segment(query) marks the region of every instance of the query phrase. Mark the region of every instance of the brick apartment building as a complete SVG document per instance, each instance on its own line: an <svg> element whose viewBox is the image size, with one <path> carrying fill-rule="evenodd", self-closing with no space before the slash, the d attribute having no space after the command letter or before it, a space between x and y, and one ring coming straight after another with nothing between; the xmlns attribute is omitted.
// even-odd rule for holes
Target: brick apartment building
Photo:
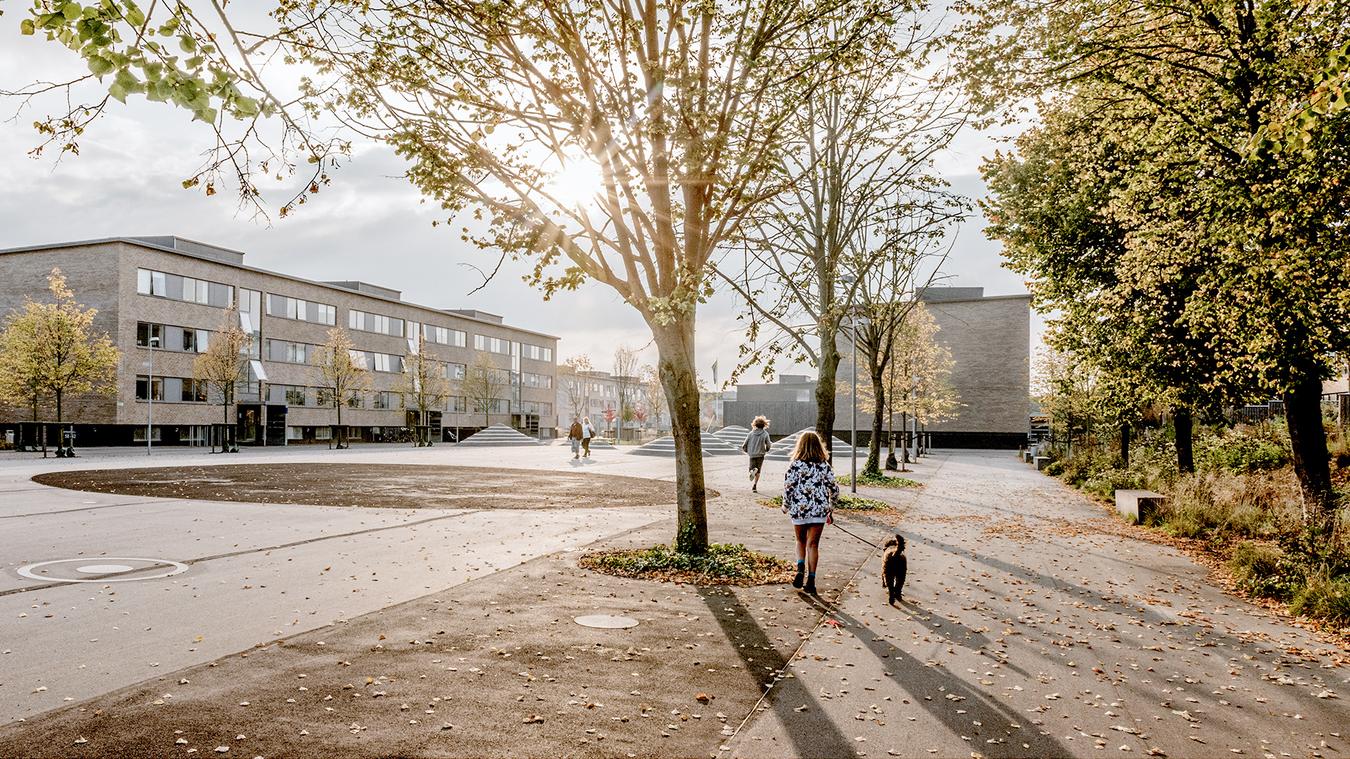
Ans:
<svg viewBox="0 0 1350 759"><path fill-rule="evenodd" d="M212 425L223 423L222 405L193 380L193 361L223 324L229 306L238 305L240 325L254 337L247 379L239 385L232 417L239 443L275 445L328 440L333 432L334 410L319 385L311 358L335 325L348 329L356 357L370 369L371 389L346 400L341 418L349 438L373 441L402 439L414 423L397 390L405 356L416 348L418 332L449 381L452 395L430 421L437 439L455 440L488 424L505 423L532 435L553 435L557 337L506 325L500 316L473 310L440 309L404 302L399 291L355 281L318 282L246 266L241 252L175 237L128 237L0 249L0 317L21 306L26 296L42 297L50 270L60 267L80 304L98 309L95 329L109 334L122 353L115 396L82 396L66 404L65 419L75 426L78 445L144 443L152 397L154 443L205 445ZM499 369L506 389L490 411L476 410L457 387L478 354L486 354ZM0 430L31 419L31 410L0 406ZM39 417L50 421L54 410L43 408ZM153 340L153 379L149 372Z"/></svg>

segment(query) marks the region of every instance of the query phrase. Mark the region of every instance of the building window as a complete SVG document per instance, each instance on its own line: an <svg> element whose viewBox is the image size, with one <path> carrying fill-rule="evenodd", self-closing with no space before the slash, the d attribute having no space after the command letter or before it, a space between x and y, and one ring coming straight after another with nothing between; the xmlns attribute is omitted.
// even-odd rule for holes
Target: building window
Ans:
<svg viewBox="0 0 1350 759"><path fill-rule="evenodd" d="M510 341L501 338L489 337L482 335L474 335L474 346L475 350L501 354L510 354Z"/></svg>
<svg viewBox="0 0 1350 759"><path fill-rule="evenodd" d="M454 380L463 380L466 375L466 365L458 363L449 363L444 365L444 375L447 379Z"/></svg>
<svg viewBox="0 0 1350 759"><path fill-rule="evenodd" d="M234 302L234 288L229 285L146 269L137 269L137 290L140 294L224 308Z"/></svg>
<svg viewBox="0 0 1350 759"><path fill-rule="evenodd" d="M189 378L182 379L180 395L182 402L204 403L208 400L207 393L207 382L196 380Z"/></svg>
<svg viewBox="0 0 1350 759"><path fill-rule="evenodd" d="M332 437L332 429L328 426L315 427L315 440L322 441L330 440Z"/></svg>
<svg viewBox="0 0 1350 759"><path fill-rule="evenodd" d="M374 393L373 398L373 408L378 409L397 409L403 406L401 394L389 391L379 391Z"/></svg>
<svg viewBox="0 0 1350 759"><path fill-rule="evenodd" d="M449 396L447 406L450 412L455 413L467 413L467 406L465 397L461 396Z"/></svg>
<svg viewBox="0 0 1350 759"><path fill-rule="evenodd" d="M552 387L552 377L547 375L543 375L525 372L522 376L523 385L527 387L548 389Z"/></svg>
<svg viewBox="0 0 1350 759"><path fill-rule="evenodd" d="M404 336L405 325L402 319L355 310L349 310L349 329L384 334L400 337Z"/></svg>
<svg viewBox="0 0 1350 759"><path fill-rule="evenodd" d="M289 441L302 441L304 438L303 428L298 426L286 426L286 439Z"/></svg>
<svg viewBox="0 0 1350 759"><path fill-rule="evenodd" d="M332 390L328 388L316 388L315 398L316 400L315 405L321 407L334 407L333 397L334 398Z"/></svg>
<svg viewBox="0 0 1350 759"><path fill-rule="evenodd" d="M523 358L540 361L552 362L553 358L553 353L551 348L525 343L521 343Z"/></svg>
<svg viewBox="0 0 1350 759"><path fill-rule="evenodd" d="M267 339L265 358L270 361L299 364L308 364L321 347L310 344L279 340Z"/></svg>
<svg viewBox="0 0 1350 759"><path fill-rule="evenodd" d="M143 401L148 400L163 401L163 378L157 376L152 380L147 376L138 376L136 380L136 400Z"/></svg>
<svg viewBox="0 0 1350 759"><path fill-rule="evenodd" d="M271 293L267 294L267 315L272 316L332 326L336 324L336 310L334 306L276 294Z"/></svg>
<svg viewBox="0 0 1350 759"><path fill-rule="evenodd" d="M364 393L360 391L353 391L347 399L347 406L350 408L364 408L365 404Z"/></svg>
<svg viewBox="0 0 1350 759"><path fill-rule="evenodd" d="M138 322L136 344L141 347L149 347L152 337L156 348L165 348L163 337L163 325L157 324L149 324L142 322Z"/></svg>
<svg viewBox="0 0 1350 759"><path fill-rule="evenodd" d="M402 356L382 353L371 353L372 364L370 368L374 371L383 372L390 372L397 373L402 371Z"/></svg>
<svg viewBox="0 0 1350 759"><path fill-rule="evenodd" d="M431 325L424 325L424 331L425 339L429 342L456 347L466 347L467 334L463 331Z"/></svg>

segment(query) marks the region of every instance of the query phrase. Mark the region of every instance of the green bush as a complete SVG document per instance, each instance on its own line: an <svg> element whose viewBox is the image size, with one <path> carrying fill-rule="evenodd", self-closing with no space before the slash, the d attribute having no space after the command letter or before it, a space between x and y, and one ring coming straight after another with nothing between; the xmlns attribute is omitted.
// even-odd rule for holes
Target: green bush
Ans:
<svg viewBox="0 0 1350 759"><path fill-rule="evenodd" d="M1327 571L1312 573L1307 579L1306 584L1294 594L1290 604L1290 611L1295 614L1308 616L1341 625L1350 624L1350 576L1332 576Z"/></svg>
<svg viewBox="0 0 1350 759"><path fill-rule="evenodd" d="M1288 600L1301 584L1303 579L1303 572L1298 570L1294 563L1279 548L1243 540L1236 547L1227 564L1239 588L1254 596Z"/></svg>
<svg viewBox="0 0 1350 759"><path fill-rule="evenodd" d="M1198 468L1205 470L1218 470L1240 473L1275 470L1284 466L1291 460L1287 441L1276 434L1272 426L1260 427L1238 427L1219 434L1199 436L1196 441L1196 458Z"/></svg>
<svg viewBox="0 0 1350 759"><path fill-rule="evenodd" d="M1129 469L1114 467L1089 475L1080 486L1084 491L1103 498L1112 498L1117 489L1141 489L1145 487L1144 479L1142 475Z"/></svg>
<svg viewBox="0 0 1350 759"><path fill-rule="evenodd" d="M1043 470L1045 473L1051 476L1059 476L1063 474L1064 470L1064 465L1062 461L1057 460L1049 463Z"/></svg>
<svg viewBox="0 0 1350 759"><path fill-rule="evenodd" d="M1208 472L1178 478L1170 490L1169 498L1149 521L1176 535L1189 538L1207 538L1222 542L1233 538L1270 538L1288 532L1300 519L1297 485L1290 477L1264 472L1241 474Z"/></svg>

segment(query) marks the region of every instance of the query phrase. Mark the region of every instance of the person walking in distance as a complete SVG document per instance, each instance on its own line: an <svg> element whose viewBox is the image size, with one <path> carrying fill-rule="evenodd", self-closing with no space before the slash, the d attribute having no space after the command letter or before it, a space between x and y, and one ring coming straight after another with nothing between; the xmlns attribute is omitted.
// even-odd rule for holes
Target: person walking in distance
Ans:
<svg viewBox="0 0 1350 759"><path fill-rule="evenodd" d="M581 424L578 419L574 417L570 426L568 438L569 439L574 460L579 458L582 439L583 429Z"/></svg>
<svg viewBox="0 0 1350 759"><path fill-rule="evenodd" d="M742 449L749 457L749 478L752 484L752 492L757 492L757 487L761 474L765 457L771 447L771 443L768 430L769 420L762 415L756 417L752 423L752 429L743 444Z"/></svg>
<svg viewBox="0 0 1350 759"><path fill-rule="evenodd" d="M804 588L805 592L813 595L817 592L815 582L819 553L819 542L825 525L832 522L832 511L841 491L830 465L828 453L818 435L811 430L802 433L791 455L791 462L785 476L783 499L783 510L790 518L795 530L797 567L792 584L797 588Z"/></svg>
<svg viewBox="0 0 1350 759"><path fill-rule="evenodd" d="M581 446L584 452L583 457L588 458L590 455L590 446L591 440L594 435L594 430L588 417L583 417L581 425L581 437L580 435Z"/></svg>

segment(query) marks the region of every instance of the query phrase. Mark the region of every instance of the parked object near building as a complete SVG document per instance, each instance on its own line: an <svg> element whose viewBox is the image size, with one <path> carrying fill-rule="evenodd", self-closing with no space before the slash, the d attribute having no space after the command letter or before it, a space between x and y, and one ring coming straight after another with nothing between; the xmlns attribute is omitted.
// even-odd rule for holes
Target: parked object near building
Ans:
<svg viewBox="0 0 1350 759"><path fill-rule="evenodd" d="M924 425L934 447L1015 448L1026 443L1029 431L1030 377L1030 295L984 296L982 287L929 287L919 296L938 328L936 339L948 348L954 361L950 379L960 405L951 418ZM768 416L782 429L813 428L816 420L814 402L815 380L804 375L779 375L777 383L737 385L734 398L724 402L724 423L748 426L756 415ZM836 394L836 420L848 420L852 399L846 391ZM851 349L844 351L837 376L847 378L851 371ZM898 433L902 428L903 402L897 399L892 427ZM847 434L847 427L836 424L835 435ZM864 455L865 437L859 437L860 455ZM841 457L836 448L832 456Z"/></svg>
<svg viewBox="0 0 1350 759"><path fill-rule="evenodd" d="M789 460L798 440L802 434L809 431L814 432L814 428L806 428L798 431L775 442L766 456L766 459L775 460ZM831 452L831 460L835 462L849 458L852 454L852 448L847 442L836 436L832 439ZM859 456L866 456L865 447L859 446Z"/></svg>
<svg viewBox="0 0 1350 759"><path fill-rule="evenodd" d="M665 436L628 451L632 455L657 456L675 458L674 437ZM742 455L740 449L722 441L714 435L706 434L701 437L701 447L703 456L731 456Z"/></svg>
<svg viewBox="0 0 1350 759"><path fill-rule="evenodd" d="M502 424L494 424L470 435L459 442L458 446L464 447L469 446L491 447L502 446L527 446L538 445L539 441L526 435L515 429Z"/></svg>
<svg viewBox="0 0 1350 759"><path fill-rule="evenodd" d="M327 441L333 436L334 400L316 383L313 362L331 329L341 327L351 336L353 357L369 370L371 385L342 399L342 433L350 440L412 442L417 426L428 427L433 439L458 440L486 426L502 424L530 435L553 437L557 337L506 325L501 316L474 310L432 308L402 301L400 291L356 281L319 282L244 266L244 253L175 237L122 237L0 250L0 315L20 305L27 294L40 292L52 267L60 267L83 302L98 309L95 326L110 335L122 353L115 396L72 398L65 417L74 423L81 445L144 444L148 436L155 445L206 445L222 422L221 402L192 372L195 358L206 352L228 309L235 307L240 328L251 336L247 366L228 411L230 437L241 445L277 445ZM451 389L450 397L410 419L400 390L405 358L420 349L430 353ZM507 383L503 398L486 414L473 410L455 388L479 355L489 357ZM0 408L0 430L33 417L29 409ZM156 341L153 378L147 367L150 341ZM147 433L148 406L153 398L153 421Z"/></svg>

